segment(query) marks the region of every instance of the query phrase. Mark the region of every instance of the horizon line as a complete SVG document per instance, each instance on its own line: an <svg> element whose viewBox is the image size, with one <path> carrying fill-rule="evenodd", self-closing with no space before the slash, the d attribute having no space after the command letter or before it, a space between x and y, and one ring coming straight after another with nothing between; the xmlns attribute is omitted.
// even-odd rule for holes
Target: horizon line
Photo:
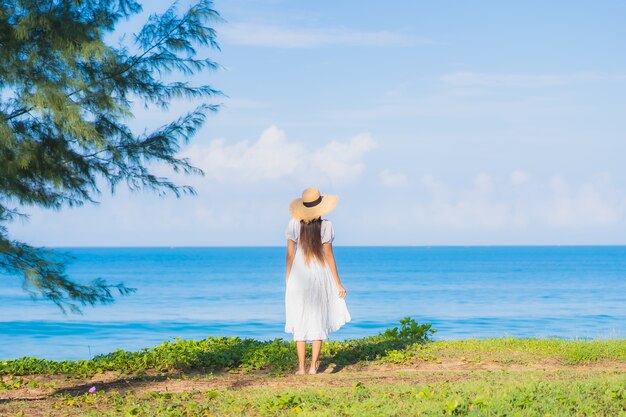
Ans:
<svg viewBox="0 0 626 417"><path fill-rule="evenodd" d="M471 244L467 245L459 244L446 244L424 245L413 244L411 245L333 245L333 247L360 248L408 248L412 247L421 248L450 248L493 247L626 247L626 244ZM42 248L61 249L84 248L135 248L142 249L153 248L158 249L173 248L282 248L286 245L121 245L117 246L109 245L78 245L56 246L41 245Z"/></svg>

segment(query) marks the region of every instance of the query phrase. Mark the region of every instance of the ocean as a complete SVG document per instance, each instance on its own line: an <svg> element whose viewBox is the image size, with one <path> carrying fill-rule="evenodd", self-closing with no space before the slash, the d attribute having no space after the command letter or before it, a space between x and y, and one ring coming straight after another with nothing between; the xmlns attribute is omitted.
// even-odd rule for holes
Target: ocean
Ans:
<svg viewBox="0 0 626 417"><path fill-rule="evenodd" d="M400 319L410 316L420 323L432 323L436 340L501 337L626 338L626 246L530 247L497 247L334 247L341 279L348 292L347 303L353 320L330 337L336 340L365 337L398 325ZM59 248L75 258L69 268L70 276L82 282L101 277L112 283L120 282L137 289L136 293L118 299L111 305L84 308L83 315L63 314L50 301L30 299L17 277L0 276L0 359L34 356L53 359L84 359L118 349L137 350L177 338L198 339L210 336L237 336L261 339L290 338L284 331L284 273L285 249L277 247L176 247L168 248Z"/></svg>

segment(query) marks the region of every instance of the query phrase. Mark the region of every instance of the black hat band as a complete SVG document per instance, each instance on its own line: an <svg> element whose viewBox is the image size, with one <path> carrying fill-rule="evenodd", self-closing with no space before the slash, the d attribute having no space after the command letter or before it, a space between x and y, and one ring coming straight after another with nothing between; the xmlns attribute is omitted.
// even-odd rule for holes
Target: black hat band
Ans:
<svg viewBox="0 0 626 417"><path fill-rule="evenodd" d="M309 202L304 202L303 200L303 204L304 206L309 208L314 207L321 203L322 199L322 197L320 194L319 198L313 201Z"/></svg>

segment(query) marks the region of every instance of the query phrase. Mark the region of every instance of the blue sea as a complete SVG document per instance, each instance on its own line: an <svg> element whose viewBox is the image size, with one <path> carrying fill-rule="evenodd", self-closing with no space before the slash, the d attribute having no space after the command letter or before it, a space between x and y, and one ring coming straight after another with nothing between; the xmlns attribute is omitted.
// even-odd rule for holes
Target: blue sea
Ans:
<svg viewBox="0 0 626 417"><path fill-rule="evenodd" d="M431 323L436 330L435 339L489 338L493 337L626 338L626 247L336 247L335 252L341 278L348 291L347 303L354 321L330 336L336 340L370 336L397 325L400 319L410 316L420 323ZM22 288L20 279L0 275L0 359L33 356L55 359L88 358L118 349L137 350L177 338L198 339L210 336L241 336L265 340L291 337L284 333L284 247L182 248L60 248L75 258L69 269L70 276L82 282L101 277L112 283L120 282L137 289L136 293L119 299L112 305L85 308L82 315L62 314L56 306L45 300L33 301Z"/></svg>

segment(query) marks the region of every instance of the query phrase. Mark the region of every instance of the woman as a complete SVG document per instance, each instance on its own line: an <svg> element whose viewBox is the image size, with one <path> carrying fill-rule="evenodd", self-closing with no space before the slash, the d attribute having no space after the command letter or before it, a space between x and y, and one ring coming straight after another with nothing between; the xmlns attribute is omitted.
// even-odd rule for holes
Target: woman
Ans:
<svg viewBox="0 0 626 417"><path fill-rule="evenodd" d="M293 200L290 206L292 218L286 230L287 244L286 273L286 322L285 331L293 334L296 342L299 364L298 375L305 374L305 363L306 341L312 340L312 360L308 374L316 374L319 366L319 357L322 341L327 339L329 333L337 330L351 319L345 301L346 291L339 278L332 249L332 242L335 238L331 221L321 219L321 217L331 211L337 203L337 197L332 195L322 196L317 188L307 188L300 199Z"/></svg>

